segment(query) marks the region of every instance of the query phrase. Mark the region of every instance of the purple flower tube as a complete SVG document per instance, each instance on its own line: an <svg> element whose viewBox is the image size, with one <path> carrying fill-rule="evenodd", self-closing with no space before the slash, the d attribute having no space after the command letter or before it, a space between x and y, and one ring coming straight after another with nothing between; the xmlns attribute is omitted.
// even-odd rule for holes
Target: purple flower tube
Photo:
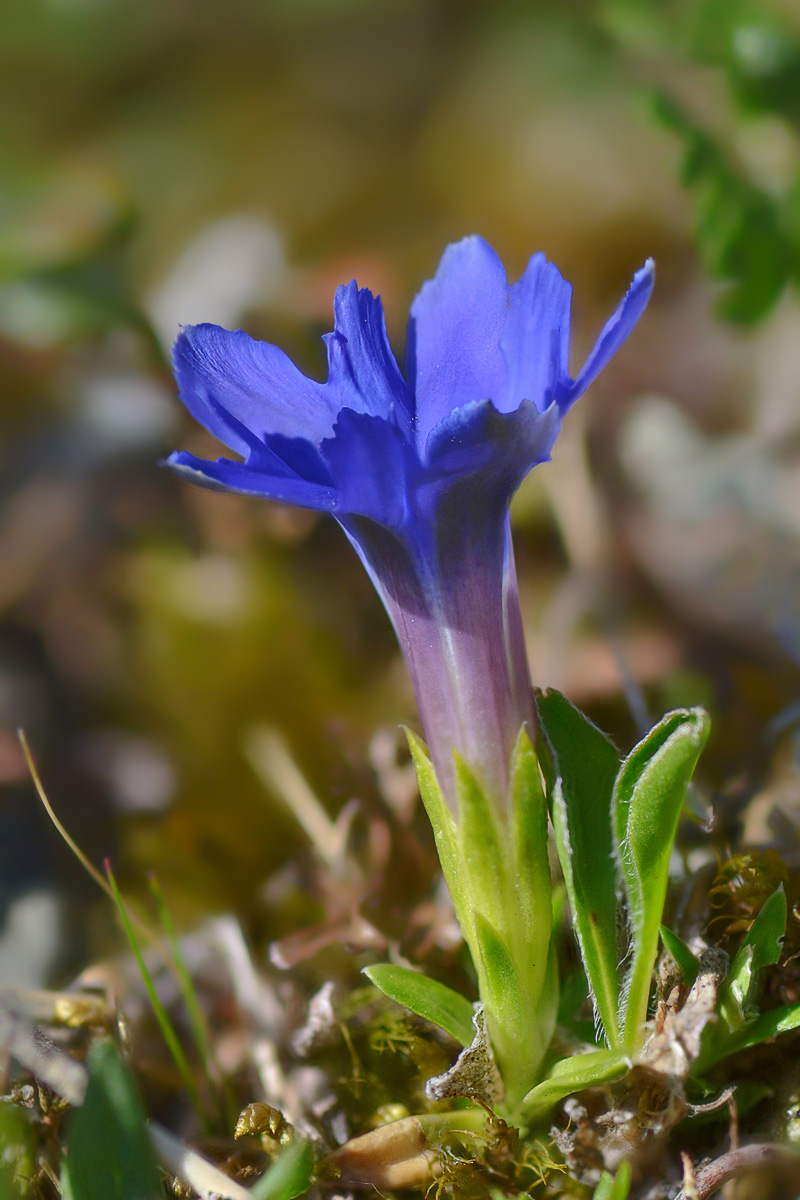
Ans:
<svg viewBox="0 0 800 1200"><path fill-rule="evenodd" d="M619 349L644 311L653 288L654 268L650 259L639 271L576 378L568 370L571 287L541 253L534 255L520 280L509 286L501 260L484 240L473 236L447 248L434 279L425 284L412 305L404 379L388 344L381 301L353 282L336 290L334 332L326 336L329 371L325 384L304 377L278 347L207 324L182 329L173 356L182 401L200 422L243 460L204 461L182 451L171 455L167 464L196 483L332 513L341 524L364 564L391 619L411 675L425 736L445 795L454 807L453 749L458 751L499 807L505 804L510 754L523 723L531 720L531 692L524 646L508 517L509 500L531 467L548 459L564 414Z"/></svg>

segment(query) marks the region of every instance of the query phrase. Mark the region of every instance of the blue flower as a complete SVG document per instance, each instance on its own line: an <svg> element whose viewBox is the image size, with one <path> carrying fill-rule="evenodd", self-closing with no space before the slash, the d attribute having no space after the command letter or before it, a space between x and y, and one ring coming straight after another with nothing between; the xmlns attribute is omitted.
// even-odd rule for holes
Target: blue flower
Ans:
<svg viewBox="0 0 800 1200"><path fill-rule="evenodd" d="M452 751L455 746L499 799L505 792L509 756L521 724L530 717L530 686L521 629L508 521L509 500L531 467L548 459L563 416L623 344L647 305L655 276L651 259L641 268L575 379L568 369L571 287L541 253L534 255L520 280L509 286L501 260L484 240L473 236L447 248L434 279L425 284L411 307L404 378L389 346L380 299L352 282L336 290L333 333L327 335L328 377L324 384L305 377L278 347L208 324L183 328L173 352L181 399L195 418L242 459L206 461L184 452L172 453L167 463L188 480L334 514L359 553L392 620L412 675L425 734L446 792L452 779Z"/></svg>

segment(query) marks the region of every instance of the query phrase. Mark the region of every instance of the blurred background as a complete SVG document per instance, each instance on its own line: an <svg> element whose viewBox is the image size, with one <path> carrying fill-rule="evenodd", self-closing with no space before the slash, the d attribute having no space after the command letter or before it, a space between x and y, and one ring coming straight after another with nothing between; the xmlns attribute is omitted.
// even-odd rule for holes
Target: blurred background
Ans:
<svg viewBox="0 0 800 1200"><path fill-rule="evenodd" d="M30 985L64 978L115 940L110 908L63 844L36 800L15 731L24 726L55 810L93 862L108 854L133 894L154 868L183 927L205 914L236 910L254 936L284 937L320 915L320 902L285 872L307 840L285 799L304 795L298 769L332 818L356 798L363 811L409 813L414 797L395 728L415 710L389 626L352 552L332 520L182 486L157 464L174 447L215 454L176 401L167 359L179 323L211 320L280 343L306 371L320 375L335 285L353 278L383 295L391 339L402 357L407 306L448 242L477 231L496 246L513 278L542 249L574 284L574 367L647 255L657 258L659 280L649 312L624 350L570 417L552 464L532 474L515 504L517 554L534 681L565 690L627 750L647 723L675 704L707 703L716 717L698 805L713 808L717 843L772 841L800 821L796 733L800 712L800 268L800 13L793 2L721 0L229 0L4 0L0 31L0 979Z"/></svg>

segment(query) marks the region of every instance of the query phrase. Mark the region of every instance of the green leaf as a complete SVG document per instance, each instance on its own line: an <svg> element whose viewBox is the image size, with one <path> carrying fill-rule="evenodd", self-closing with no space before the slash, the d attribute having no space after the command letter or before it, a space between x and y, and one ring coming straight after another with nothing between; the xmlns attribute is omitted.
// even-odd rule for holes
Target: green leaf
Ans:
<svg viewBox="0 0 800 1200"><path fill-rule="evenodd" d="M764 904L735 956L721 996L720 1012L724 1020L734 1029L742 1025L753 996L761 970L765 967L777 963L780 957L786 923L787 909L785 893L782 884L771 895Z"/></svg>
<svg viewBox="0 0 800 1200"><path fill-rule="evenodd" d="M27 1110L12 1102L0 1101L0 1200L15 1200L24 1195L28 1195L28 1183L35 1173L39 1139L38 1133Z"/></svg>
<svg viewBox="0 0 800 1200"><path fill-rule="evenodd" d="M629 1160L624 1160L620 1164L617 1171L613 1187L609 1196L608 1200L627 1200L630 1190L632 1179L632 1168Z"/></svg>
<svg viewBox="0 0 800 1200"><path fill-rule="evenodd" d="M619 1045L618 1010L620 987L617 938L617 881L612 839L611 798L620 760L612 744L586 717L559 693L552 689L537 696L537 713L547 750L543 760L557 848L581 952L596 1009L610 1045Z"/></svg>
<svg viewBox="0 0 800 1200"><path fill-rule="evenodd" d="M627 1200L631 1186L632 1172L629 1161L623 1159L614 1177L608 1171L603 1171L593 1194L593 1200Z"/></svg>
<svg viewBox="0 0 800 1200"><path fill-rule="evenodd" d="M60 1184L64 1200L161 1200L163 1195L155 1155L146 1128L144 1111L128 1070L110 1042L100 1042L93 1047L88 1057L89 1083L84 1105L72 1113L68 1122Z"/></svg>
<svg viewBox="0 0 800 1200"><path fill-rule="evenodd" d="M797 267L797 245L786 209L779 199L755 184L735 166L716 139L707 131L696 124L670 96L660 92L654 97L653 110L657 119L683 141L682 181L686 187L693 190L695 199L695 234L709 275L729 283L719 306L722 315L738 323L751 324L763 317L773 306Z"/></svg>
<svg viewBox="0 0 800 1200"><path fill-rule="evenodd" d="M456 825L452 814L440 786L433 766L424 743L407 727L405 731L414 765L421 798L433 830L437 852L445 879L460 923L462 918L468 918L469 910L466 904L460 872ZM462 928L467 935L471 926L462 924Z"/></svg>
<svg viewBox="0 0 800 1200"><path fill-rule="evenodd" d="M513 1111L539 1075L539 1067L551 1038L558 998L557 978L553 969L557 967L554 946L548 955L543 994L536 1000L527 994L522 983L516 962L503 937L480 913L475 913L475 946L473 950L479 982L479 993L485 1008L488 1032L505 1087L507 1104Z"/></svg>
<svg viewBox="0 0 800 1200"><path fill-rule="evenodd" d="M475 930L478 955L477 969L480 981L480 994L489 1012L502 1013L503 1024L521 1024L524 1018L524 998L521 992L516 965L501 935L479 911L475 913ZM507 1015L513 1018L509 1021L505 1020Z"/></svg>
<svg viewBox="0 0 800 1200"><path fill-rule="evenodd" d="M659 932L664 946L679 968L686 984L690 987L696 979L699 967L698 959L682 939L666 926L660 925Z"/></svg>
<svg viewBox="0 0 800 1200"><path fill-rule="evenodd" d="M608 1171L603 1171L598 1182L593 1194L592 1200L610 1200L613 1191L614 1183L614 1177Z"/></svg>
<svg viewBox="0 0 800 1200"><path fill-rule="evenodd" d="M296 1138L276 1161L272 1163L266 1172L250 1191L253 1200L292 1200L306 1193L309 1187L314 1165L314 1157L311 1145L306 1139Z"/></svg>
<svg viewBox="0 0 800 1200"><path fill-rule="evenodd" d="M362 972L382 993L411 1011L443 1029L464 1046L470 1045L474 1037L473 1016L473 1007L467 999L447 986L416 971L395 964L377 964L363 968Z"/></svg>
<svg viewBox="0 0 800 1200"><path fill-rule="evenodd" d="M764 904L754 922L734 960L732 974L736 971L738 959L746 950L751 949L749 978L740 998L744 1007L751 998L760 973L763 968L777 963L780 958L786 926L787 906L783 885L780 885Z"/></svg>
<svg viewBox="0 0 800 1200"><path fill-rule="evenodd" d="M743 943L744 947L753 946L753 982L764 967L776 964L780 958L785 933L787 914L787 901L782 883L770 896L763 905Z"/></svg>
<svg viewBox="0 0 800 1200"><path fill-rule="evenodd" d="M525 1119L532 1123L544 1118L559 1101L570 1095L588 1088L611 1083L622 1077L631 1066L631 1060L624 1050L604 1049L563 1059L556 1063L546 1078L526 1095L521 1107Z"/></svg>
<svg viewBox="0 0 800 1200"><path fill-rule="evenodd" d="M745 999L749 991L752 979L753 947L742 945L737 953L721 993L719 1004L720 1016L730 1030L739 1029L745 1022Z"/></svg>
<svg viewBox="0 0 800 1200"><path fill-rule="evenodd" d="M700 753L708 737L710 719L701 708L671 712L636 746L621 767L614 790L613 815L616 852L624 882L633 947L633 958L625 990L625 1011L620 1013L626 1044L635 1045L642 1037L658 944L659 930L667 891L670 856L687 787Z"/></svg>
<svg viewBox="0 0 800 1200"><path fill-rule="evenodd" d="M539 971L550 942L552 926L552 898L551 875L548 852L547 807L541 784L538 761L526 728L522 727L511 760L509 795L509 814L513 847L515 877L520 886L516 890L518 908L514 915L515 924L521 925L523 941ZM528 986L534 991L535 980L528 980Z"/></svg>
<svg viewBox="0 0 800 1200"><path fill-rule="evenodd" d="M556 1028L560 996L560 987L558 954L559 948L555 939L551 939L548 951L543 987L536 1005L536 1017L535 1026L541 1043L538 1055L535 1060L537 1068L546 1054ZM535 1052L533 1044L529 1041L529 1054L531 1058Z"/></svg>
<svg viewBox="0 0 800 1200"><path fill-rule="evenodd" d="M471 907L499 926L503 925L508 914L506 889L507 881L507 856L502 845L495 806L460 755L454 751L456 796L458 804L457 832L462 885Z"/></svg>
<svg viewBox="0 0 800 1200"><path fill-rule="evenodd" d="M778 1008L762 1014L739 1031L726 1037L717 1035L704 1045L691 1073L699 1076L724 1059L736 1053L756 1046L783 1033L788 1032L800 1027L800 1004Z"/></svg>

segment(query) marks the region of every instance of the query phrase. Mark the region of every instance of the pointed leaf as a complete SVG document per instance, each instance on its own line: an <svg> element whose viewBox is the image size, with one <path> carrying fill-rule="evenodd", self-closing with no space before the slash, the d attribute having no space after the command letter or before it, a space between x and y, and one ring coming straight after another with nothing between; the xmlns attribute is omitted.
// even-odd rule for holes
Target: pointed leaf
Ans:
<svg viewBox="0 0 800 1200"><path fill-rule="evenodd" d="M762 969L779 962L786 927L787 905L784 889L782 883L766 901L754 921L734 961L732 974L736 967L736 961L742 952L752 947L750 979L743 999L746 1001Z"/></svg>
<svg viewBox="0 0 800 1200"><path fill-rule="evenodd" d="M544 986L538 997L529 996L521 979L516 960L512 955L504 938L480 912L476 912L474 957L479 980L479 992L486 1012L487 1026L495 1056L503 1078L506 1102L513 1110L539 1075L539 1067L553 1033L558 1000L557 963L554 944L547 955Z"/></svg>
<svg viewBox="0 0 800 1200"><path fill-rule="evenodd" d="M625 1012L619 1013L627 1044L632 1045L641 1039L647 1008L667 887L670 857L687 786L709 731L709 721L706 713L700 708L670 713L636 746L621 767L614 790L613 813L616 850L624 882L633 944L633 958L625 990L626 997Z"/></svg>
<svg viewBox="0 0 800 1200"><path fill-rule="evenodd" d="M496 925L501 926L508 912L506 901L507 864L493 803L459 754L454 751L456 791L458 806L457 834L462 885L472 908L481 912Z"/></svg>
<svg viewBox="0 0 800 1200"><path fill-rule="evenodd" d="M620 1041L617 1015L620 987L617 940L617 881L612 839L611 798L619 764L617 753L609 739L555 689L537 695L537 712L547 751L543 758L557 849L572 911L574 924L595 1006L610 1046Z"/></svg>
<svg viewBox="0 0 800 1200"><path fill-rule="evenodd" d="M604 1049L584 1054L576 1055L556 1063L545 1080L532 1089L526 1096L522 1104L522 1111L526 1120L532 1123L545 1117L559 1101L570 1095L588 1088L603 1085L620 1079L631 1066L631 1060L625 1051Z"/></svg>
<svg viewBox="0 0 800 1200"><path fill-rule="evenodd" d="M309 1187L314 1164L314 1155L311 1145L306 1139L296 1138L272 1164L250 1191L253 1200L292 1200L306 1193Z"/></svg>
<svg viewBox="0 0 800 1200"><path fill-rule="evenodd" d="M512 948L522 990L532 1013L536 1040L543 1054L554 1030L558 1000L557 964L552 958L553 901L548 853L548 820L538 761L527 731L524 725L519 734L511 759L508 798L508 875L504 919L504 931ZM530 1087L527 1079L523 1087Z"/></svg>
<svg viewBox="0 0 800 1200"><path fill-rule="evenodd" d="M698 1077L724 1059L736 1053L751 1048L780 1035L800 1027L800 1004L777 1008L762 1014L739 1031L726 1037L718 1036L712 1038L708 1044L704 1044L699 1057L693 1067L692 1073ZM717 1034L716 1028L712 1033Z"/></svg>
<svg viewBox="0 0 800 1200"><path fill-rule="evenodd" d="M742 945L737 953L731 969L726 979L719 1001L719 1012L729 1031L741 1028L745 1022L745 1000L752 980L753 946Z"/></svg>
<svg viewBox="0 0 800 1200"><path fill-rule="evenodd" d="M780 957L786 923L787 907L784 886L780 885L765 902L734 958L723 992L720 1009L722 1017L734 1028L742 1024L757 984L759 974L764 967L777 963Z"/></svg>
<svg viewBox="0 0 800 1200"><path fill-rule="evenodd" d="M406 727L405 731L414 764L421 797L433 830L437 852L445 879L459 919L468 912L465 901L459 868L457 838L455 821L440 786L431 760L424 743Z"/></svg>
<svg viewBox="0 0 800 1200"><path fill-rule="evenodd" d="M632 1178L632 1169L628 1160L623 1160L620 1164L615 1177L607 1171L603 1171L594 1192L592 1200L627 1200L630 1190Z"/></svg>
<svg viewBox="0 0 800 1200"><path fill-rule="evenodd" d="M363 968L362 972L382 993L411 1011L443 1029L463 1046L469 1046L474 1038L473 1017L473 1006L467 999L447 986L416 971L395 964L377 964Z"/></svg>
<svg viewBox="0 0 800 1200"><path fill-rule="evenodd" d="M533 959L537 963L543 963L550 940L552 924L552 900L551 877L548 852L547 807L541 784L538 761L526 728L522 727L511 760L509 796L509 815L512 833L515 875L520 885L517 890L520 921L523 925L523 937Z"/></svg>
<svg viewBox="0 0 800 1200"><path fill-rule="evenodd" d="M70 1115L67 1128L66 1147L60 1183L64 1200L159 1200L163 1196L155 1155L146 1127L144 1111L127 1068L110 1042L100 1042L89 1053L89 1084L84 1104Z"/></svg>
<svg viewBox="0 0 800 1200"><path fill-rule="evenodd" d="M604 1170L601 1174L598 1182L593 1193L592 1200L610 1200L614 1184L614 1177L609 1172Z"/></svg>
<svg viewBox="0 0 800 1200"><path fill-rule="evenodd" d="M660 925L659 932L664 946L679 968L686 984L690 987L696 979L699 968L699 963L698 959L682 939L666 926Z"/></svg>
<svg viewBox="0 0 800 1200"><path fill-rule="evenodd" d="M522 1017L523 997L520 990L519 979L515 964L501 936L481 913L475 913L475 926L479 960L476 964L480 980L480 994L488 1012L506 1011L517 1014L518 1019Z"/></svg>
<svg viewBox="0 0 800 1200"><path fill-rule="evenodd" d="M545 1054L555 1032L560 998L560 987L558 953L560 948L555 939L551 939L548 952L543 986L535 1009L537 1029L541 1040L540 1057L537 1061L537 1066ZM533 1046L529 1052L533 1055Z"/></svg>

